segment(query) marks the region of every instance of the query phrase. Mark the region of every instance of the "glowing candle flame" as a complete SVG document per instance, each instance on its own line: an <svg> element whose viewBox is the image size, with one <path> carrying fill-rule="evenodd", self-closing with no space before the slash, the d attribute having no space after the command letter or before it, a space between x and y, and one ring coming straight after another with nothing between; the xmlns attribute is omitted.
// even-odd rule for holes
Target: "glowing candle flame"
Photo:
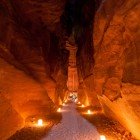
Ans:
<svg viewBox="0 0 140 140"><path fill-rule="evenodd" d="M104 135L100 135L100 140L106 140L106 137Z"/></svg>
<svg viewBox="0 0 140 140"><path fill-rule="evenodd" d="M38 127L39 126L43 126L43 120L41 119L40 118L37 122Z"/></svg>
<svg viewBox="0 0 140 140"><path fill-rule="evenodd" d="M92 114L92 113L89 109L87 112L88 114Z"/></svg>
<svg viewBox="0 0 140 140"><path fill-rule="evenodd" d="M81 102L78 102L78 104L81 104Z"/></svg>
<svg viewBox="0 0 140 140"><path fill-rule="evenodd" d="M57 112L61 112L61 108L58 108Z"/></svg>
<svg viewBox="0 0 140 140"><path fill-rule="evenodd" d="M82 106L80 107L85 107L82 103Z"/></svg>

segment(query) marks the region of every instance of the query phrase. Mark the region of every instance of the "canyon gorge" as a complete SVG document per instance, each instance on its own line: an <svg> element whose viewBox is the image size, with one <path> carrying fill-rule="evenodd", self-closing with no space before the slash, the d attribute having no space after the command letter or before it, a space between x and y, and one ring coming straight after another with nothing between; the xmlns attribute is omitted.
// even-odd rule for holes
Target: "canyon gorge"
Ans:
<svg viewBox="0 0 140 140"><path fill-rule="evenodd" d="M68 39L71 44L71 35L77 48L76 61L78 77L77 92L78 100L86 106L94 108L100 108L105 115L117 121L132 134L138 140L140 140L140 53L140 0L1 0L0 3L0 127L0 140L5 140L7 139L25 126L27 118L34 115L43 117L48 114L55 112L60 104L65 100L68 95L67 81L68 77L69 57L69 51L66 47L66 43Z"/></svg>

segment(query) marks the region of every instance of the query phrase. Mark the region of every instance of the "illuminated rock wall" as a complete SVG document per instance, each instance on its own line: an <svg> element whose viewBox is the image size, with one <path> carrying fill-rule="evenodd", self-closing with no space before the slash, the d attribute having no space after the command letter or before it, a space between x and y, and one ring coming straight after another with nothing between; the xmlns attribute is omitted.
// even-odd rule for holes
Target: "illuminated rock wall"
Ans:
<svg viewBox="0 0 140 140"><path fill-rule="evenodd" d="M13 1L8 1L2 0L0 3L0 105L1 103L0 110L0 122L1 126L0 131L0 139L2 140L6 138L14 133L22 127L26 118L34 115L43 116L55 110L57 105L59 101L58 97L60 96L59 93L61 92L63 98L63 94L61 91L65 88L66 82L66 77L61 66L61 54L60 54L58 37L59 31L57 32L54 30L59 28L60 24L60 15L62 14L65 2L66 1L56 1L56 0L44 2L36 1L21 1L17 0ZM58 89L59 85L63 86L62 88Z"/></svg>
<svg viewBox="0 0 140 140"><path fill-rule="evenodd" d="M140 129L140 96L139 98L140 90L140 64L140 20L140 0L129 0L125 1L119 0L120 1L105 0L101 5L96 14L94 26L94 30L93 38L95 53L94 55L95 63L93 71L94 86L94 90L95 94L104 95L102 99L100 97L104 110L108 116L112 116L115 118L137 137L137 139L140 139L139 131Z"/></svg>
<svg viewBox="0 0 140 140"><path fill-rule="evenodd" d="M3 140L7 139L9 136L13 135L13 133L23 127L24 123L24 120L23 119L12 106L9 102L4 96L0 94L0 120L1 127L0 128L0 139Z"/></svg>

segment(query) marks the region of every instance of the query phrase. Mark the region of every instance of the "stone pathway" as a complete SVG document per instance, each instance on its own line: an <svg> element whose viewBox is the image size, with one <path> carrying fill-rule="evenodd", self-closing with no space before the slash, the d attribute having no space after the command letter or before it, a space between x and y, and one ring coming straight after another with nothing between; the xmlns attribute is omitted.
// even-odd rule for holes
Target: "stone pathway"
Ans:
<svg viewBox="0 0 140 140"><path fill-rule="evenodd" d="M100 136L95 127L81 116L80 115L76 110L75 108L75 104L67 104L69 105L65 105L62 109L62 119L60 123L56 125L52 128L47 136L42 139L43 140L100 140Z"/></svg>

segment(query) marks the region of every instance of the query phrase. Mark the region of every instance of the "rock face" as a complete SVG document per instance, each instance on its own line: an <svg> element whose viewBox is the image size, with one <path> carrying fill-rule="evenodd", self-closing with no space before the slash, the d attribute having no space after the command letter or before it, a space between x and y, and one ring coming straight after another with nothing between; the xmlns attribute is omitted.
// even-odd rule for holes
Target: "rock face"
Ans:
<svg viewBox="0 0 140 140"><path fill-rule="evenodd" d="M1 110L0 117L0 123L2 127L0 129L0 139L2 140L6 139L16 131L22 127L23 127L24 123L22 118L13 108L11 104L10 104L8 100L1 95L0 96L0 112Z"/></svg>
<svg viewBox="0 0 140 140"><path fill-rule="evenodd" d="M94 101L94 106L99 106L99 102L96 95L98 95L93 92L94 91L93 80L93 70L94 62L93 55L94 51L92 35L93 35L93 21L95 13L95 12L98 8L100 1L92 0L87 0L84 5L80 7L82 12L82 16L81 19L82 19L78 27L75 27L76 41L78 47L77 58L77 63L79 78L79 86L78 97L82 103L88 106L92 105ZM79 28L79 32L77 31Z"/></svg>
<svg viewBox="0 0 140 140"><path fill-rule="evenodd" d="M30 30L32 30L34 28L34 24L35 26L41 24L45 28L47 28L52 31L58 30L58 25L60 22L60 17L62 14L64 10L66 0L50 0L46 1L34 0L36 1L28 0L19 1L21 0L16 0L13 2L11 2L12 7L14 10L14 17L16 17L16 18L20 16L20 19L16 19L20 22L22 21L22 24Z"/></svg>
<svg viewBox="0 0 140 140"><path fill-rule="evenodd" d="M8 99L14 108L24 119L32 115L41 114L46 110L50 111L52 103L47 94L47 92L39 83L34 80L29 76L24 73L24 72L17 69L14 66L10 65L2 59L0 59L1 69L1 78L0 82L1 94Z"/></svg>
<svg viewBox="0 0 140 140"><path fill-rule="evenodd" d="M64 98L64 93L66 86L66 75L65 68L66 64L67 54L59 48L59 31L54 30L60 28L60 17L64 9L65 1L61 1L51 0L46 2L36 1L21 1L17 0L13 2L1 0L0 5L0 69L0 99L2 104L0 108L0 112L4 112L0 116L0 122L1 126L0 133L0 139L4 139L13 134L17 130L24 126L24 120L30 116L38 115L39 116L43 116L50 112L54 111L60 100ZM63 66L63 61L65 63Z"/></svg>
<svg viewBox="0 0 140 140"><path fill-rule="evenodd" d="M139 131L140 129L140 96L139 98L140 90L140 59L140 47L139 49L140 41L140 0L131 0L123 1L119 0L115 1L107 0L103 1L101 6L98 10L96 14L94 26L94 33L93 37L94 47L95 52L94 57L95 63L93 71L94 87L94 92L99 95L105 95L99 99L102 104L107 115L111 115L121 122L128 130L132 132L137 139L140 139Z"/></svg>

